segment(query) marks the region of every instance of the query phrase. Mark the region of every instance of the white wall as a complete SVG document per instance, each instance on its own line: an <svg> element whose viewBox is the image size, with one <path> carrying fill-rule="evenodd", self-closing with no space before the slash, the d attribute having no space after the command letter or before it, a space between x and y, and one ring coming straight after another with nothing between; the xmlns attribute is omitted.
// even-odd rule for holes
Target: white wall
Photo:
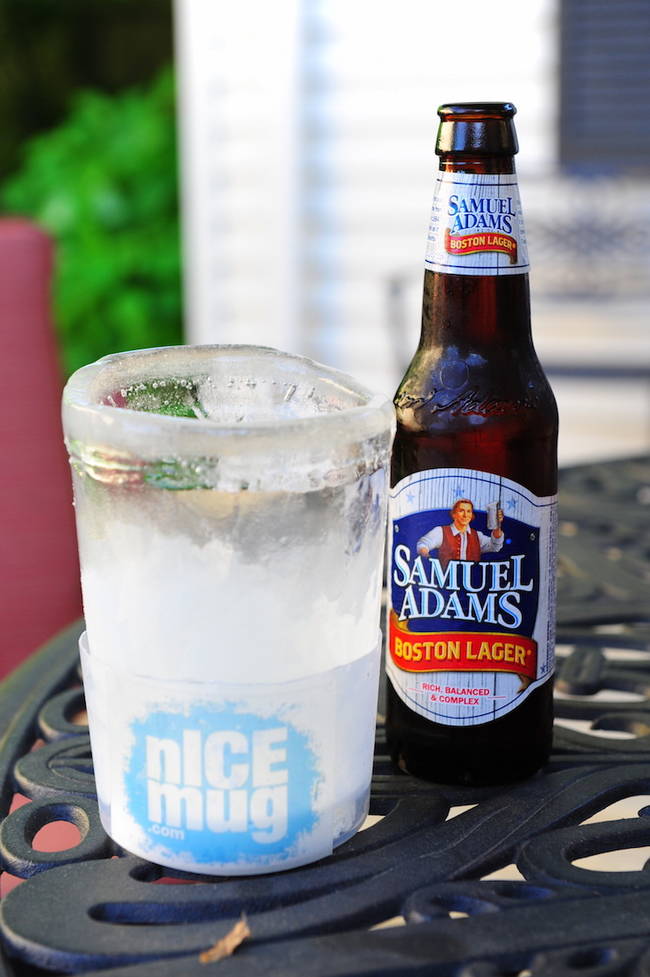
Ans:
<svg viewBox="0 0 650 977"><path fill-rule="evenodd" d="M270 3L253 0L240 4L210 0L178 0L176 7L176 50L179 79L178 117L180 126L186 335L189 342L255 343L290 348L295 346L298 327L297 245L299 180L298 120L299 110L299 0Z"/></svg>
<svg viewBox="0 0 650 977"><path fill-rule="evenodd" d="M387 281L396 273L420 277L433 181L436 106L446 99L510 99L526 107L518 119L524 168L546 170L554 158L553 90L548 84L554 49L552 30L554 0L503 0L498 14L482 0L468 0L454 10L430 0L320 0L251 0L243 6L206 0L176 0L188 340L258 342L312 352L381 384L377 371L386 372L385 325ZM376 356L363 355L374 332Z"/></svg>

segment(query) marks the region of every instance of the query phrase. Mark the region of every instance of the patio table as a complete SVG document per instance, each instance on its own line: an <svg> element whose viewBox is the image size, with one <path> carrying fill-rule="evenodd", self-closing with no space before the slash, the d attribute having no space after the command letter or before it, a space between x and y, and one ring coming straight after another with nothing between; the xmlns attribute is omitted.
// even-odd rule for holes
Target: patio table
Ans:
<svg viewBox="0 0 650 977"><path fill-rule="evenodd" d="M527 781L506 787L475 789L434 785L411 778L392 767L386 749L380 702L369 826L320 863L280 874L233 879L193 876L157 867L114 846L99 821L78 665L77 639L82 623L61 634L14 673L0 689L0 858L3 871L24 880L0 902L1 976L35 977L47 973L109 974L113 977L248 977L399 977L413 975L576 977L650 974L650 875L643 851L650 843L650 628L648 615L650 459L634 458L573 467L561 472L559 553L558 658L554 750L547 768ZM42 825L63 820L78 825L78 845L61 852L36 851L31 844ZM215 963L201 963L200 954L229 932L244 913L251 933L232 955ZM9 812L16 792L30 800Z"/></svg>

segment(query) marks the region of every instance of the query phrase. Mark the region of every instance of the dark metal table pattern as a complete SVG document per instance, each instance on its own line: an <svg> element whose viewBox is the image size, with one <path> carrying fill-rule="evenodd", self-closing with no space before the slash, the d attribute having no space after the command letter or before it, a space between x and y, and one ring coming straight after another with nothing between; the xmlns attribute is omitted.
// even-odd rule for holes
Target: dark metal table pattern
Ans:
<svg viewBox="0 0 650 977"><path fill-rule="evenodd" d="M114 848L99 823L87 730L73 719L84 705L77 669L76 627L61 636L23 666L3 685L0 697L1 857L3 871L24 879L1 902L2 975L111 972L112 977L204 977L211 967L222 977L398 977L402 975L558 977L650 974L650 866L598 871L581 861L597 854L650 847L650 629L648 620L650 461L639 459L575 467L561 475L560 521L558 721L552 758L547 768L527 782L506 788L474 789L431 786L395 771L387 757L382 724L378 725L371 812L375 822L321 863L281 874L231 880L192 876L162 869ZM31 844L42 825L62 819L78 826L81 840L75 847L56 853L35 850ZM199 962L199 954L228 932L244 912L252 935L232 956L212 965ZM8 814L15 792L31 800ZM627 817L606 808L627 798ZM389 919L406 925L379 926Z"/></svg>

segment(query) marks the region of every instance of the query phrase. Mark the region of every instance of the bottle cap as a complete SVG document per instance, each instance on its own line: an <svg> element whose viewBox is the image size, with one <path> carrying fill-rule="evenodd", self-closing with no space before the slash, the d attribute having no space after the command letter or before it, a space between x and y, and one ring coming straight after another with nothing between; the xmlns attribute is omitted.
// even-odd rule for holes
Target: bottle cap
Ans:
<svg viewBox="0 0 650 977"><path fill-rule="evenodd" d="M437 155L462 153L477 156L514 156L518 151L518 144L513 119L517 108L510 102L472 102L470 103L450 103L441 105L438 109L440 120L435 150Z"/></svg>

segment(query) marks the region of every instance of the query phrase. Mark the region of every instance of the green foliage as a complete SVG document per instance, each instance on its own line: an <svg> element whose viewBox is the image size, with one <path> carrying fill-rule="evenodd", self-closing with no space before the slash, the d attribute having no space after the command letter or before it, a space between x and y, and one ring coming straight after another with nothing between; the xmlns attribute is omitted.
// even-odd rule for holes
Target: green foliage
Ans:
<svg viewBox="0 0 650 977"><path fill-rule="evenodd" d="M151 381L139 383L123 392L127 407L134 410L189 418L208 417L201 403L196 382L182 378L167 377Z"/></svg>
<svg viewBox="0 0 650 977"><path fill-rule="evenodd" d="M23 167L0 188L0 203L6 211L27 216L52 233L56 243L54 303L64 368L68 373L108 352L182 343L174 84L172 72L167 68L151 85L110 96L89 91L76 94L69 116L61 126L28 142Z"/></svg>

